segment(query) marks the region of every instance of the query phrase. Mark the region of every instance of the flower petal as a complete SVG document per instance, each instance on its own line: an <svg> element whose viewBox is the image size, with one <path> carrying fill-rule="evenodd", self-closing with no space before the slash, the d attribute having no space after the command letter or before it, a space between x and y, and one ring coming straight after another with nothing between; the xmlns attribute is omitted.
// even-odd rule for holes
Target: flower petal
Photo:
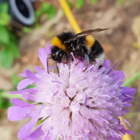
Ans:
<svg viewBox="0 0 140 140"><path fill-rule="evenodd" d="M19 76L22 77L27 77L25 73L20 73Z"/></svg>
<svg viewBox="0 0 140 140"><path fill-rule="evenodd" d="M35 66L35 69L36 71L39 75L43 76L45 71L40 67L39 66Z"/></svg>
<svg viewBox="0 0 140 140"><path fill-rule="evenodd" d="M22 94L22 97L27 100L30 101L35 101L36 97L34 94Z"/></svg>
<svg viewBox="0 0 140 140"><path fill-rule="evenodd" d="M29 85L33 84L33 81L29 79L24 79L20 81L17 86L17 90L19 90L23 89Z"/></svg>
<svg viewBox="0 0 140 140"><path fill-rule="evenodd" d="M36 77L36 75L35 74L28 70L25 71L27 77L31 80L36 82L40 80Z"/></svg>
<svg viewBox="0 0 140 140"><path fill-rule="evenodd" d="M110 73L112 74L109 75L117 77L118 80L121 79L125 78L124 77L124 73L121 71L116 70Z"/></svg>
<svg viewBox="0 0 140 140"><path fill-rule="evenodd" d="M119 88L123 90L122 91L121 93L124 94L128 94L132 96L135 92L136 94L136 89L132 88L124 87Z"/></svg>
<svg viewBox="0 0 140 140"><path fill-rule="evenodd" d="M13 99L10 100L13 105L16 106L23 107L30 106L32 105L28 103L18 99L13 98Z"/></svg>
<svg viewBox="0 0 140 140"><path fill-rule="evenodd" d="M40 138L44 133L42 129L42 124L38 126L37 126L35 130L34 129L32 133L31 131L31 134L25 139L28 140L35 140Z"/></svg>
<svg viewBox="0 0 140 140"><path fill-rule="evenodd" d="M103 66L107 68L110 67L110 61L109 60L105 60L103 64Z"/></svg>
<svg viewBox="0 0 140 140"><path fill-rule="evenodd" d="M18 91L13 91L8 93L11 94L20 94L27 93L25 94L30 93L36 93L38 91L33 88L29 88L31 89L26 89Z"/></svg>
<svg viewBox="0 0 140 140"><path fill-rule="evenodd" d="M17 137L22 140L26 139L28 135L29 135L31 130L37 122L38 118L36 117L37 118L32 118L32 120L22 127L18 133Z"/></svg>
<svg viewBox="0 0 140 140"><path fill-rule="evenodd" d="M31 116L29 114L26 114L27 108L25 107L24 108L18 107L17 106L12 106L12 107L8 108L8 118L10 121L17 121L17 120L20 120L28 117ZM25 114L26 114L26 115Z"/></svg>
<svg viewBox="0 0 140 140"><path fill-rule="evenodd" d="M51 54L51 45L49 44L46 45L46 50L48 54Z"/></svg>
<svg viewBox="0 0 140 140"><path fill-rule="evenodd" d="M31 106L23 107L13 106L9 108L8 109L8 116L9 120L14 121L20 120L26 118L30 116L36 116L39 112L39 110L41 106L39 105L29 105Z"/></svg>
<svg viewBox="0 0 140 140"><path fill-rule="evenodd" d="M47 71L47 54L45 49L44 48L40 48L39 51L39 55L38 53L39 58L42 63L44 67L45 71Z"/></svg>

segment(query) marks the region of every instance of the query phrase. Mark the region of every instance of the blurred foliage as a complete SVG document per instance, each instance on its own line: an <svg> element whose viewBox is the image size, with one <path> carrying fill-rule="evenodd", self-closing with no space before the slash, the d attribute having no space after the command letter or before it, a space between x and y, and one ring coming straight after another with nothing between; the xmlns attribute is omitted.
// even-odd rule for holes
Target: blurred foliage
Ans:
<svg viewBox="0 0 140 140"><path fill-rule="evenodd" d="M0 45L1 49L0 54L1 65L6 69L10 67L11 67L11 66L13 62L14 58L19 58L20 55L17 47L17 41L16 37L13 33L13 31L11 27L9 26L10 22L10 17L8 13L8 3L5 2L0 5L0 20L1 18L0 23Z"/></svg>
<svg viewBox="0 0 140 140"><path fill-rule="evenodd" d="M76 3L74 4L76 8L77 9L81 9L86 1L84 0L76 0ZM125 0L117 0L117 4L122 5L123 4ZM90 0L91 4L95 4L100 0ZM68 3L69 6L70 4L70 2L66 2Z"/></svg>
<svg viewBox="0 0 140 140"><path fill-rule="evenodd" d="M10 103L9 99L3 98L0 97L0 109L6 109L11 106L12 106L11 101ZM1 97L1 93L0 91L0 95Z"/></svg>
<svg viewBox="0 0 140 140"><path fill-rule="evenodd" d="M117 0L117 2L120 6L121 5L123 4L125 0Z"/></svg>
<svg viewBox="0 0 140 140"><path fill-rule="evenodd" d="M134 48L139 49L140 47L140 16L136 16L133 21L132 26L132 30L137 40L137 41L133 43L133 47L136 47Z"/></svg>
<svg viewBox="0 0 140 140"><path fill-rule="evenodd" d="M35 12L36 19L35 24L36 29L38 27L40 27L39 22L39 18L44 14L45 14L47 19L49 20L53 18L56 14L56 10L50 3L46 2L41 4L41 8Z"/></svg>
<svg viewBox="0 0 140 140"><path fill-rule="evenodd" d="M97 0L91 0L92 5L93 4L95 4L99 1Z"/></svg>
<svg viewBox="0 0 140 140"><path fill-rule="evenodd" d="M75 5L77 9L81 9L84 4L85 1L83 0L77 0Z"/></svg>
<svg viewBox="0 0 140 140"><path fill-rule="evenodd" d="M6 109L11 106L12 106L12 105L9 99L11 99L12 95L8 93L10 92L8 91L0 91L0 109ZM11 82L13 85L13 90L16 90L16 87L19 81L19 80L18 76L14 73L11 78ZM17 97L19 97L18 95Z"/></svg>
<svg viewBox="0 0 140 140"><path fill-rule="evenodd" d="M83 6L85 2L85 0L76 0L76 1L75 5L76 9L81 9ZM91 0L91 2L90 0L91 4L95 4L99 1L97 0Z"/></svg>
<svg viewBox="0 0 140 140"><path fill-rule="evenodd" d="M31 32L31 28L27 27L23 27L22 30L23 33L30 33Z"/></svg>

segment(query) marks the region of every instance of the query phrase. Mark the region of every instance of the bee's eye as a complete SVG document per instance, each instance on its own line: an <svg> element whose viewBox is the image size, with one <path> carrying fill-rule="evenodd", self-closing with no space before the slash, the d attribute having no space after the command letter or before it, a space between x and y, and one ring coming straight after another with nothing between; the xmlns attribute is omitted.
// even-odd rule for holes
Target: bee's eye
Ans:
<svg viewBox="0 0 140 140"><path fill-rule="evenodd" d="M57 58L58 56L60 52L60 51L59 49L56 53Z"/></svg>

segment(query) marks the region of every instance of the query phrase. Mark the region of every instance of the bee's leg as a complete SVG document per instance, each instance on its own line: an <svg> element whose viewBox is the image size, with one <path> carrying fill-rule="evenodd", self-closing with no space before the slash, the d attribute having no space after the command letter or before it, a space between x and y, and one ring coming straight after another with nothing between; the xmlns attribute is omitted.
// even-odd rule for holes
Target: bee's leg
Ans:
<svg viewBox="0 0 140 140"><path fill-rule="evenodd" d="M59 70L56 62L56 66L57 74L59 74Z"/></svg>
<svg viewBox="0 0 140 140"><path fill-rule="evenodd" d="M87 69L89 64L89 57L86 53L85 56L85 58L86 66L85 70L83 70L84 73Z"/></svg>
<svg viewBox="0 0 140 140"><path fill-rule="evenodd" d="M46 60L47 70L48 74L49 73L48 66L48 59L50 58L47 58Z"/></svg>
<svg viewBox="0 0 140 140"><path fill-rule="evenodd" d="M80 61L80 58L78 56L78 61L75 65L77 66Z"/></svg>

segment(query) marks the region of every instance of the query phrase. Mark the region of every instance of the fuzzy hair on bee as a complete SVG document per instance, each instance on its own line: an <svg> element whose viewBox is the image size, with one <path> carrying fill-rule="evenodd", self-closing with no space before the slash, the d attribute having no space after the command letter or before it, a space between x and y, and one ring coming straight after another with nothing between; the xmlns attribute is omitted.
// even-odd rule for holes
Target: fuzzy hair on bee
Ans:
<svg viewBox="0 0 140 140"><path fill-rule="evenodd" d="M85 61L87 65L94 62L95 64L96 65L101 66L104 61L105 58L104 51L101 45L91 34L95 32L98 32L106 30L108 29L105 29L98 28L96 29L87 30L77 34L75 34L72 32L64 32L54 37L52 40L51 58L55 61L59 63L69 63L73 58L71 54L72 53L73 53L75 58L76 58L80 61Z"/></svg>

